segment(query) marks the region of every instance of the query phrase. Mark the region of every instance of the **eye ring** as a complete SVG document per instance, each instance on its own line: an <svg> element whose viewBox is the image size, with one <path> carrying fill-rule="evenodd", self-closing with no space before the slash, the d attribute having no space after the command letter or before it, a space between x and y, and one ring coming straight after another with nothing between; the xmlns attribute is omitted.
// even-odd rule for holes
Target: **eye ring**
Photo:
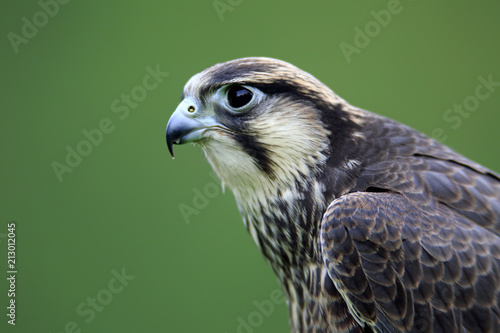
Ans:
<svg viewBox="0 0 500 333"><path fill-rule="evenodd" d="M193 113L195 111L195 107L192 105L190 105L187 109L188 112Z"/></svg>
<svg viewBox="0 0 500 333"><path fill-rule="evenodd" d="M254 98L254 93L249 89L243 86L239 85L233 85L228 88L226 95L227 102L230 107L234 109L240 109L248 105Z"/></svg>

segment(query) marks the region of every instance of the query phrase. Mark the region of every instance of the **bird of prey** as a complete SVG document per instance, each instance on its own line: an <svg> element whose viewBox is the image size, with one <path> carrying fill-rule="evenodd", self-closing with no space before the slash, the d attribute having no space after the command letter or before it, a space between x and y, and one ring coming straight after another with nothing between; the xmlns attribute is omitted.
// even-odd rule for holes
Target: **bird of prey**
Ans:
<svg viewBox="0 0 500 333"><path fill-rule="evenodd" d="M393 120L351 106L313 76L284 61L260 57L239 59L215 65L192 77L185 86L182 101L170 118L166 131L168 148L173 157L173 144L195 143L201 147L217 175L233 192L246 227L277 276L287 299L291 332L500 332L500 176L419 132Z"/></svg>

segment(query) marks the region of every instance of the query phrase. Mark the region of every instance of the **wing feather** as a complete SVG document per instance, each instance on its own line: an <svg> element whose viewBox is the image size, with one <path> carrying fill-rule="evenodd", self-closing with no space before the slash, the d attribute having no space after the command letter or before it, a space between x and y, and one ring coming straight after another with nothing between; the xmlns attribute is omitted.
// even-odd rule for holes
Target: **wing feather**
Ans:
<svg viewBox="0 0 500 333"><path fill-rule="evenodd" d="M476 224L444 205L419 206L400 194L388 192L377 193L355 192L332 201L322 220L321 237L322 253L330 277L359 320L383 332L460 332L464 328L470 332L497 332L500 328L499 316L500 302L500 238L494 233Z"/></svg>

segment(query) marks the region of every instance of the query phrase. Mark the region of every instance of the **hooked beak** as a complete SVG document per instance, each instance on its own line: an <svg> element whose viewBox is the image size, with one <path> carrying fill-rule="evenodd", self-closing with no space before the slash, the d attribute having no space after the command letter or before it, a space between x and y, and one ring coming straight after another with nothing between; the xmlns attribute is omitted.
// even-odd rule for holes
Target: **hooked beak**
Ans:
<svg viewBox="0 0 500 333"><path fill-rule="evenodd" d="M169 151L174 159L173 144L182 144L196 141L202 139L206 130L213 128L225 129L225 127L217 122L214 118L209 116L205 117L199 117L199 110L195 111L188 111L192 108L194 109L194 105L185 99L177 108L170 118L166 128L166 140Z"/></svg>
<svg viewBox="0 0 500 333"><path fill-rule="evenodd" d="M172 115L167 125L166 132L166 138L167 144L169 151L174 159L173 144L182 144L195 141L201 138L203 132L206 127L204 124L190 116L185 114L178 108Z"/></svg>

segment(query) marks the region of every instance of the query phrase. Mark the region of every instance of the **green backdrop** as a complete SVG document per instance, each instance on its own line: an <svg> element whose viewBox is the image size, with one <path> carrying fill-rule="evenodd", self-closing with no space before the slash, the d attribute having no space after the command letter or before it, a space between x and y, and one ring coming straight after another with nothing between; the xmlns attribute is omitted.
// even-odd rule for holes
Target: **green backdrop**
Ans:
<svg viewBox="0 0 500 333"><path fill-rule="evenodd" d="M170 158L164 139L166 122L180 100L183 85L194 74L218 62L246 56L268 56L286 60L316 76L350 103L395 119L436 137L473 160L500 172L499 137L500 71L498 1L338 1L328 0L273 2L260 0L180 1L94 1L45 0L4 2L0 5L1 66L0 291L0 332L288 332L288 313L278 291L277 280L246 232L229 189L223 195L200 149L188 145L176 148L176 160ZM8 325L7 224L16 221L16 326ZM188 207L191 215L182 215L181 210Z"/></svg>

